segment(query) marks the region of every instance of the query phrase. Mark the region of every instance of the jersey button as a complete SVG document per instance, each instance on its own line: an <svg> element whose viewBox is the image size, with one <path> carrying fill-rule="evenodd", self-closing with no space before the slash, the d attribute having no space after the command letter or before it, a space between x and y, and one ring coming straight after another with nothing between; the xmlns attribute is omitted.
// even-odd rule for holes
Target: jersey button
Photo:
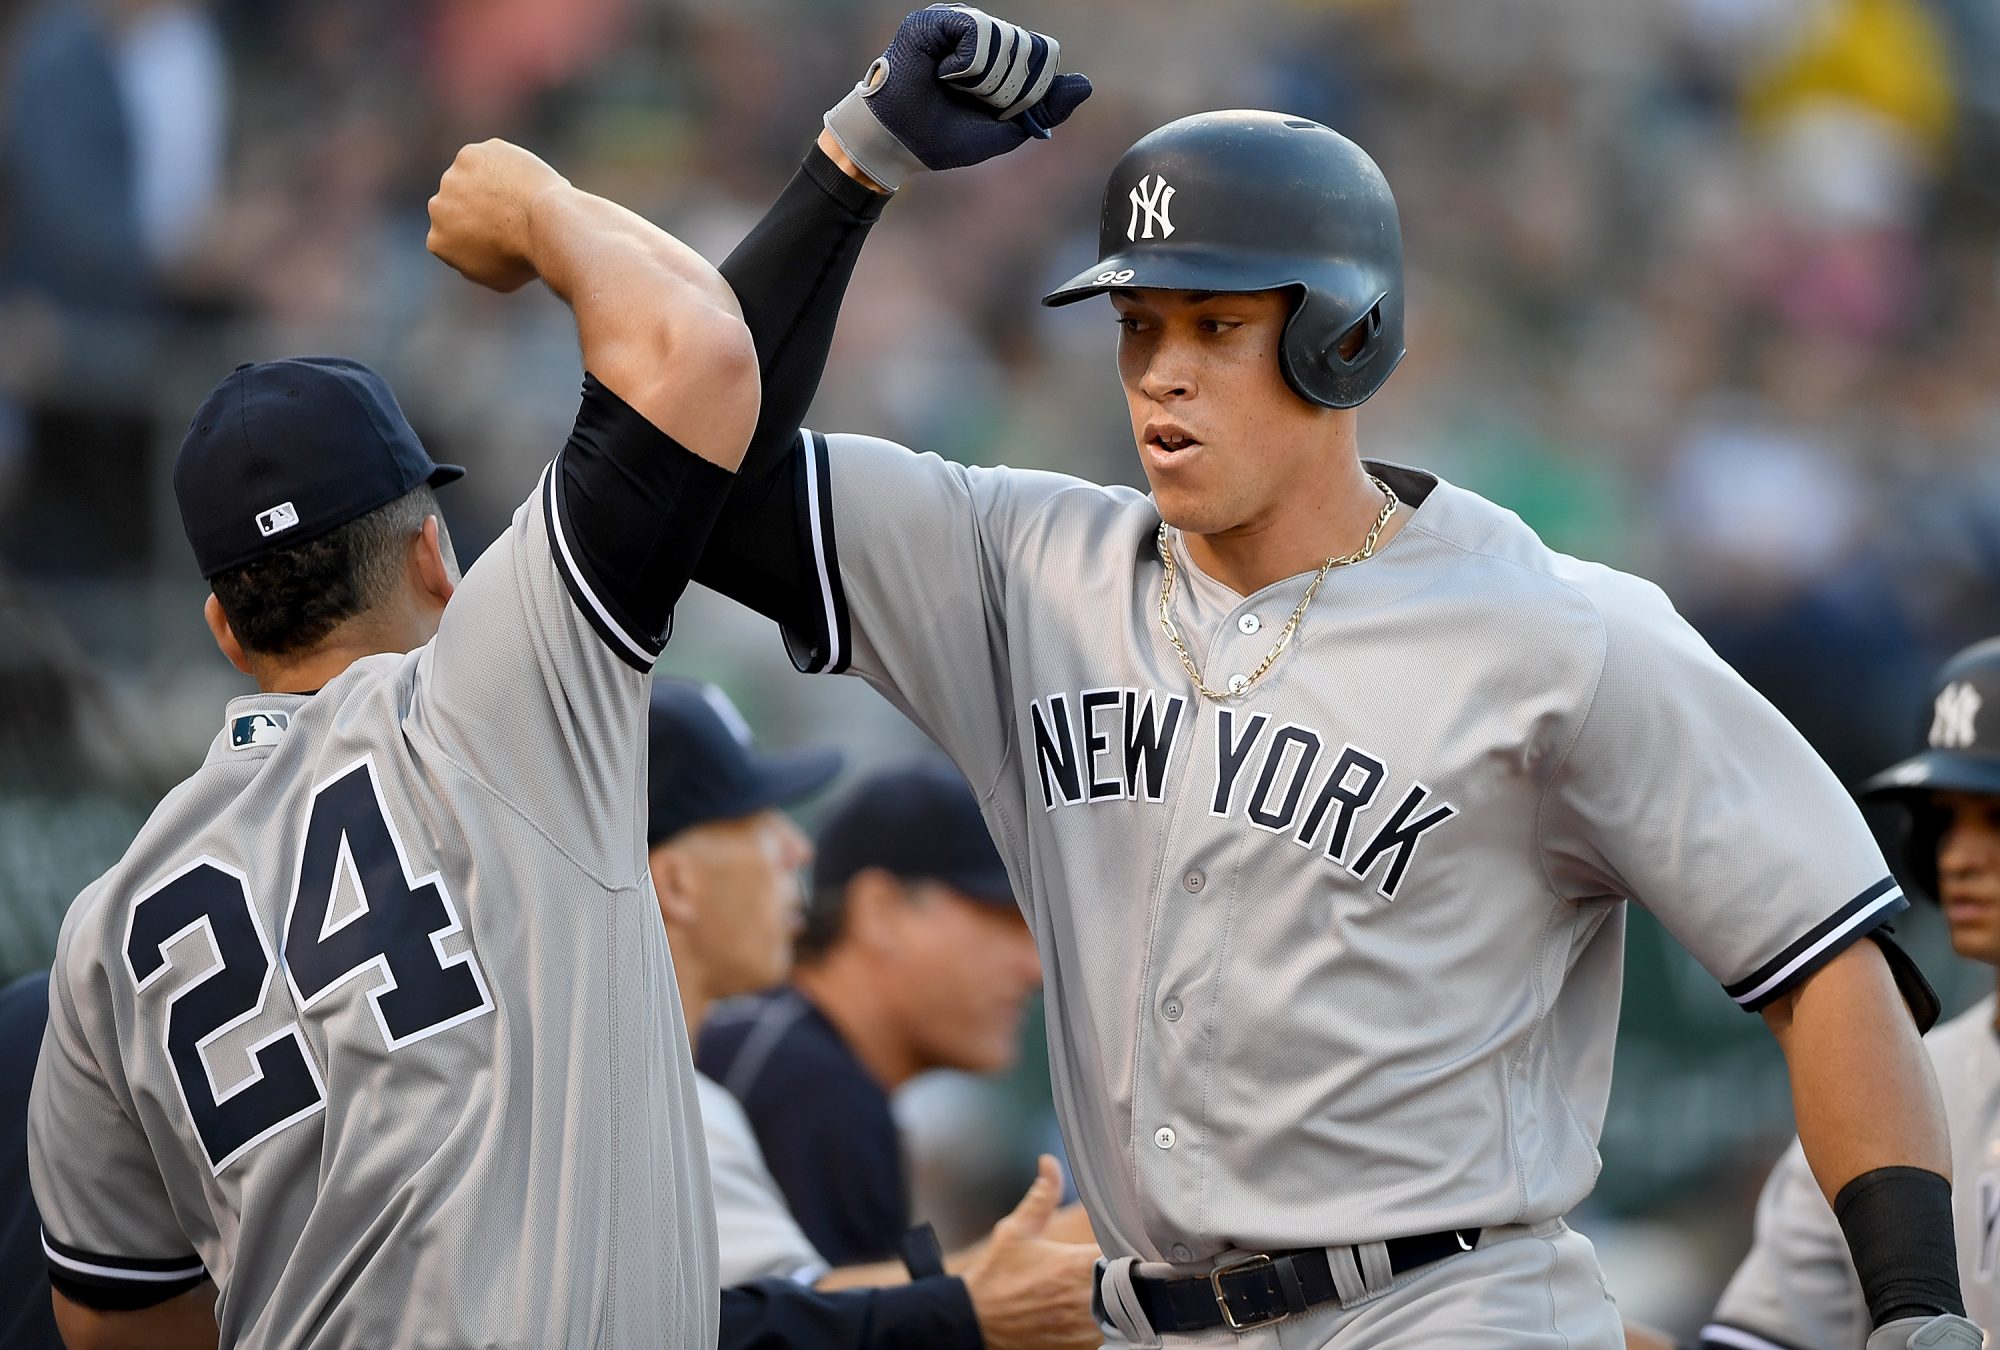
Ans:
<svg viewBox="0 0 2000 1350"><path fill-rule="evenodd" d="M1246 635L1253 635L1261 629L1261 619L1254 612L1240 617L1238 621L1239 630Z"/></svg>
<svg viewBox="0 0 2000 1350"><path fill-rule="evenodd" d="M1184 1263L1192 1260L1192 1250L1186 1244L1176 1244L1172 1249L1171 1253L1175 1261Z"/></svg>
<svg viewBox="0 0 2000 1350"><path fill-rule="evenodd" d="M1198 869L1191 869L1184 875L1182 884L1185 890L1192 894L1199 893L1205 885L1206 878L1203 872Z"/></svg>
<svg viewBox="0 0 2000 1350"><path fill-rule="evenodd" d="M1177 998L1169 997L1164 1002L1162 1006L1162 1014L1168 1022L1177 1022L1182 1015L1183 1009L1181 1002Z"/></svg>
<svg viewBox="0 0 2000 1350"><path fill-rule="evenodd" d="M1250 681L1248 677L1239 673L1230 676L1227 685L1228 692L1233 695L1240 695L1249 687Z"/></svg>
<svg viewBox="0 0 2000 1350"><path fill-rule="evenodd" d="M1156 1146L1163 1150L1170 1150L1174 1147L1177 1136L1173 1128L1169 1126L1161 1126L1156 1131L1153 1137Z"/></svg>

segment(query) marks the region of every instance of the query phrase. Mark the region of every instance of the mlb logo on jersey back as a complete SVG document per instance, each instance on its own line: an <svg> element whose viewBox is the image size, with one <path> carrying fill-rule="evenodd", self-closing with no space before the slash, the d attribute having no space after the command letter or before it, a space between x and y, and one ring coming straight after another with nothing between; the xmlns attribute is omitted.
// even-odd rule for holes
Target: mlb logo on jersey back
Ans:
<svg viewBox="0 0 2000 1350"><path fill-rule="evenodd" d="M273 710L247 713L233 718L230 725L230 747L236 749L274 745L282 739L289 726L289 714Z"/></svg>
<svg viewBox="0 0 2000 1350"><path fill-rule="evenodd" d="M259 513L255 519L261 535L266 538L299 525L299 515L293 502L286 501Z"/></svg>

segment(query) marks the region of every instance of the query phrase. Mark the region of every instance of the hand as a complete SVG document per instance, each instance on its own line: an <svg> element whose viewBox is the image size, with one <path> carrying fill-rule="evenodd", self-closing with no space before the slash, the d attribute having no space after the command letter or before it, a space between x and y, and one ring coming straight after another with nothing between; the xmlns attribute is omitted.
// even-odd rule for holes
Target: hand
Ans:
<svg viewBox="0 0 2000 1350"><path fill-rule="evenodd" d="M533 153L496 138L462 148L442 178L438 192L429 202L431 227L427 241L429 251L473 281L501 292L511 292L538 276L532 259L531 208L536 198L547 190L568 187L567 181Z"/></svg>
<svg viewBox="0 0 2000 1350"><path fill-rule="evenodd" d="M1087 1213L1081 1203L1073 1203L1056 1210L1044 1235L1051 1239L1063 1242L1098 1244L1095 1232Z"/></svg>
<svg viewBox="0 0 2000 1350"><path fill-rule="evenodd" d="M1056 1160L1044 1154L1039 1161L1038 1176L1014 1211L996 1225L990 1240L963 1274L988 1350L1095 1350L1104 1339L1091 1314L1092 1285L1098 1250L1094 1245L1055 1242L1045 1236L1061 1192Z"/></svg>
<svg viewBox="0 0 2000 1350"><path fill-rule="evenodd" d="M1980 1350L1984 1343L1982 1332L1976 1325L1964 1317L1942 1314L1931 1318L1917 1317L1899 1318L1876 1329L1867 1340L1866 1350Z"/></svg>
<svg viewBox="0 0 2000 1350"><path fill-rule="evenodd" d="M825 116L827 128L866 178L892 192L918 169L942 170L972 165L1010 151L1031 137L1045 139L1091 94L1090 82L1081 74L1058 74L1060 47L1056 41L962 4L937 4L907 15L889 46L852 91Z"/></svg>

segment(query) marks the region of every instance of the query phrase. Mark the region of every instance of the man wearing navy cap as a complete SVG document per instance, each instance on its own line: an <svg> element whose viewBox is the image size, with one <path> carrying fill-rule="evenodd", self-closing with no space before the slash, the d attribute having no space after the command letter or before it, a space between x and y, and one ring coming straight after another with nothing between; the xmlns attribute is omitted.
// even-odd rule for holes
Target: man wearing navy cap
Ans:
<svg viewBox="0 0 2000 1350"><path fill-rule="evenodd" d="M1088 1306L1096 1247L1053 1241L1046 1234L1059 1189L1053 1172L1043 1177L957 1276L938 1272L906 1281L901 1267L831 1269L790 1214L741 1107L720 1084L697 1073L716 1211L722 1283L721 1350L785 1347L842 1350L1062 1350L1100 1343ZM839 771L840 755L829 749L772 753L757 748L741 715L719 688L680 680L662 680L655 688L650 715L649 858L688 1025L697 1035L712 1001L767 988L786 977L800 920L799 872L812 856L812 845L781 809L820 789ZM823 1104L802 1094L792 1107L811 1116Z"/></svg>
<svg viewBox="0 0 2000 1350"><path fill-rule="evenodd" d="M1022 1013L1041 976L1034 943L970 790L947 764L928 762L880 773L854 788L822 826L796 971L786 987L715 1010L698 1037L698 1065L741 1101L791 1209L815 1247L837 1266L893 1257L910 1221L909 1183L890 1103L891 1092L926 1069L998 1072L1016 1058Z"/></svg>
<svg viewBox="0 0 2000 1350"><path fill-rule="evenodd" d="M698 256L633 215L578 191L527 152L493 143L463 150L431 203L431 250L474 281L505 291L539 278L573 309L587 376L574 430L501 537L461 579L431 491L460 472L431 461L380 376L353 361L313 357L237 368L196 411L173 472L217 644L259 691L231 701L203 765L157 808L121 861L76 900L60 937L29 1122L30 1163L59 1324L71 1347L318 1346L660 1347L714 1344L718 1322L714 1220L682 1012L644 856L644 730L652 662L758 413L755 361L731 292Z"/></svg>

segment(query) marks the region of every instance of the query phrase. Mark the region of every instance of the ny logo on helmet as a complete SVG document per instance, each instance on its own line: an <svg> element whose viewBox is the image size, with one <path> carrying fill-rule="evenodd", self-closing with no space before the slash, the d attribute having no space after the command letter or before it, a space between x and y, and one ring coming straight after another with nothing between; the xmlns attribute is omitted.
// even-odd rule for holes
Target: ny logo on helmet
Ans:
<svg viewBox="0 0 2000 1350"><path fill-rule="evenodd" d="M1983 702L1977 689L1970 683L1961 681L1949 685L1937 696L1934 707L1934 719L1928 736L1931 747L1954 749L1972 746L1977 740L1975 722Z"/></svg>
<svg viewBox="0 0 2000 1350"><path fill-rule="evenodd" d="M1170 203L1176 191L1163 177L1150 175L1142 178L1129 194L1132 210L1128 231L1128 240L1153 239L1155 226L1159 227L1159 238L1171 237L1175 229L1169 214Z"/></svg>

